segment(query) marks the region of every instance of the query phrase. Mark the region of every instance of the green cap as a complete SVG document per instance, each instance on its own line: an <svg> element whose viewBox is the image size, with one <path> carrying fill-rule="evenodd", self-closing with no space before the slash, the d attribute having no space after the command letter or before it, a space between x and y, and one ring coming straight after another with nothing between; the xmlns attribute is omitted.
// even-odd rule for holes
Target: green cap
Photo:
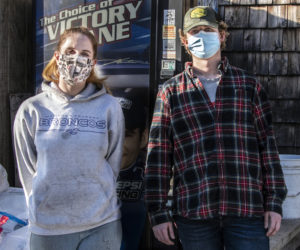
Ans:
<svg viewBox="0 0 300 250"><path fill-rule="evenodd" d="M189 30L190 30L195 27L201 25L212 26L210 27L218 28L218 23L219 25L217 14L214 10L214 9L208 6L196 6L196 7L189 9L185 15L184 18L183 31L185 35Z"/></svg>

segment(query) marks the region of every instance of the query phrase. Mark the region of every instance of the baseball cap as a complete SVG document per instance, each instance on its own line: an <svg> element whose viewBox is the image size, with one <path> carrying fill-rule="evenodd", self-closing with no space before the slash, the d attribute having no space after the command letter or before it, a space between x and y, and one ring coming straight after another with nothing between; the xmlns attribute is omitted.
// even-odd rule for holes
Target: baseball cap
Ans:
<svg viewBox="0 0 300 250"><path fill-rule="evenodd" d="M145 129L147 117L146 115L145 98L145 91L140 91L136 89L132 88L127 88L123 89L112 89L112 93L114 97L118 100L122 108L125 120L125 128L131 130L138 128L143 129L141 130Z"/></svg>
<svg viewBox="0 0 300 250"><path fill-rule="evenodd" d="M183 31L185 35L190 29L191 29L197 26L202 25L211 26L215 28L218 28L218 26L220 19L214 9L208 6L196 6L196 7L189 9L185 15L184 18Z"/></svg>

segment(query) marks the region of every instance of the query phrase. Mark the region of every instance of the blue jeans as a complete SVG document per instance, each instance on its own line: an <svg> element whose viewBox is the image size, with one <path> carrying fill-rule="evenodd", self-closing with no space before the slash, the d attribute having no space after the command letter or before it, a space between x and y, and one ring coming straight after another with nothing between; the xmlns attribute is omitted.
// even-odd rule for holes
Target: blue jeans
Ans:
<svg viewBox="0 0 300 250"><path fill-rule="evenodd" d="M30 244L30 250L105 250L120 250L121 240L122 236L122 232L120 220L119 220L85 231L81 232L62 235L52 235L50 236L38 235L31 233Z"/></svg>
<svg viewBox="0 0 300 250"><path fill-rule="evenodd" d="M201 220L191 220L178 216L174 218L178 228L179 237L181 241L184 250L224 250L224 246L226 250L269 250L269 240L266 235L266 231L264 228L264 218L245 218L224 216L217 219Z"/></svg>

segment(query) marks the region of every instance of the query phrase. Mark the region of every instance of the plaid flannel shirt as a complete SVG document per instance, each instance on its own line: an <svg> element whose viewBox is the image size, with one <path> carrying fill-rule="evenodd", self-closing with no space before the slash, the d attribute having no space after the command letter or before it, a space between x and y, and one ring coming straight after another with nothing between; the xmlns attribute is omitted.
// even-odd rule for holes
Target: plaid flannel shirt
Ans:
<svg viewBox="0 0 300 250"><path fill-rule="evenodd" d="M171 220L166 206L171 177L174 176L172 214L182 216L191 219L207 219L222 216L257 217L263 216L265 211L272 211L282 214L282 203L287 193L272 127L272 118L270 106L265 91L255 78L239 68L231 66L224 57L219 66L222 76L217 90L215 104L212 104L199 79L193 75L191 63L187 64L185 71L165 82L158 93L150 132L145 179L146 190L145 197L152 225L163 223Z"/></svg>

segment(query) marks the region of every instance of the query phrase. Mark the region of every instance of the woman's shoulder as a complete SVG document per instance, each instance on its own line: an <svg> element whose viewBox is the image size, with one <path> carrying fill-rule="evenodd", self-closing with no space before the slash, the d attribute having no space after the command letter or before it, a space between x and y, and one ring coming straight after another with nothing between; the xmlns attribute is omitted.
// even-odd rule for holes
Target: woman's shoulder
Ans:
<svg viewBox="0 0 300 250"><path fill-rule="evenodd" d="M19 109L25 109L32 108L34 107L44 99L44 95L46 95L42 92L40 93L39 93L30 97L29 97L22 102L19 107Z"/></svg>
<svg viewBox="0 0 300 250"><path fill-rule="evenodd" d="M105 93L103 96L104 100L109 104L115 107L121 108L120 104L117 98L112 95L109 93Z"/></svg>

